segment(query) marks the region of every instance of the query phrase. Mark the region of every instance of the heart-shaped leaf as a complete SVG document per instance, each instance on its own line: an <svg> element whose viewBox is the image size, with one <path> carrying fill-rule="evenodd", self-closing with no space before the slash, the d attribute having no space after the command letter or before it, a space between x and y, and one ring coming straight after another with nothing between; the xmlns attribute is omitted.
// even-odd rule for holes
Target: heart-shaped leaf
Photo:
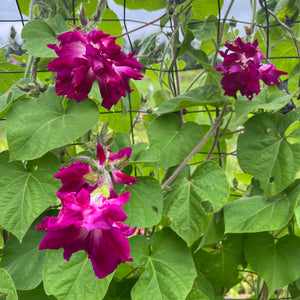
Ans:
<svg viewBox="0 0 300 300"><path fill-rule="evenodd" d="M201 140L203 137L201 126L193 122L184 123L179 129L179 118L175 115L164 115L152 121L147 130L147 134L149 139L150 148L155 148L160 150L160 158L158 162L149 164L150 166L155 167L165 168L177 165L181 163Z"/></svg>
<svg viewBox="0 0 300 300"><path fill-rule="evenodd" d="M10 151L10 160L30 160L40 157L50 150L67 144L72 142L83 135L95 125L99 119L99 115L97 107L93 101L86 99L78 103L71 99L65 111L62 106L62 98L56 95L54 88L50 88L46 93L40 95L39 99L22 99L15 103L8 113L6 122L7 138Z"/></svg>
<svg viewBox="0 0 300 300"><path fill-rule="evenodd" d="M239 135L237 143L237 156L239 164L245 173L252 174L255 178L259 180L261 187L264 191L267 198L280 192L295 180L296 174L300 169L300 139L296 142L290 142L288 136L286 136L286 131L293 122L299 119L300 114L299 110L286 115L262 113L251 118L245 124L245 129L244 133Z"/></svg>
<svg viewBox="0 0 300 300"><path fill-rule="evenodd" d="M15 286L14 285L13 281L5 269L0 268L0 294L4 294L6 300L18 300L18 298Z"/></svg>
<svg viewBox="0 0 300 300"><path fill-rule="evenodd" d="M191 176L190 176L187 168L178 176L174 183L170 192L168 192L165 198L164 215L170 217L171 221L171 228L189 244L193 243L196 240L203 234L209 223L209 215L206 213L218 210L225 204L229 196L229 187L223 170L216 164L212 162L206 162L197 167L197 168ZM204 210L209 207L208 211Z"/></svg>
<svg viewBox="0 0 300 300"><path fill-rule="evenodd" d="M150 254L144 253L145 257L144 261L146 270L141 276L131 292L132 300L137 300L142 299L146 300L161 299L167 299L180 300L185 299L190 290L194 280L197 275L190 250L183 241L175 233L168 229L163 229L162 231L156 232L152 235L150 242L152 250Z"/></svg>
<svg viewBox="0 0 300 300"><path fill-rule="evenodd" d="M277 289L282 287L298 279L300 275L300 238L294 235L287 235L279 239L275 243L275 240L271 234L264 232L266 233L259 233L248 235L245 241L245 257L253 270L258 273L258 275L264 279L268 287L270 295Z"/></svg>
<svg viewBox="0 0 300 300"><path fill-rule="evenodd" d="M11 232L21 241L33 221L48 207L56 203L56 193L59 187L59 182L52 176L58 171L59 163L55 156L49 154L40 159L33 161L27 163L27 169L22 162L8 162L8 152L2 152L0 155L0 168L5 176L0 176L0 192L1 196L0 207L0 224L7 230Z"/></svg>
<svg viewBox="0 0 300 300"><path fill-rule="evenodd" d="M113 275L112 274L103 279L98 279L95 275L90 261L87 255L83 250L72 254L72 256L69 261L63 260L63 249L59 250L48 250L43 272L45 292L49 295L53 295L59 299L90 299L103 300Z"/></svg>

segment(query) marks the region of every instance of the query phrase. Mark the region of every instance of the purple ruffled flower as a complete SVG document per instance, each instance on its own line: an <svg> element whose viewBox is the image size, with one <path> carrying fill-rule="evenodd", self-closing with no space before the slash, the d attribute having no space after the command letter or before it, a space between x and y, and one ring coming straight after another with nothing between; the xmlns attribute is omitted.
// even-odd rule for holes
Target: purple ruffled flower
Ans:
<svg viewBox="0 0 300 300"><path fill-rule="evenodd" d="M130 257L130 249L128 241L126 237L131 235L135 232L136 228L130 229L130 226L121 223L127 219L127 216L121 208L129 199L130 191L109 199L106 198L102 195L96 194L91 197L89 192L83 188L79 193L57 193L62 203L62 208L59 213L58 217L45 217L40 225L35 227L47 232L40 244L39 249L57 249L64 248L64 259L69 260L73 253L82 250L87 252L91 261L95 274L99 278L103 278L113 272L119 264L128 261L133 261Z"/></svg>
<svg viewBox="0 0 300 300"><path fill-rule="evenodd" d="M260 62L264 59L264 55L261 50L257 49L258 41L256 40L252 43L244 43L242 39L238 37L233 44L226 42L225 47L228 49L224 52L219 50L220 55L225 59L222 63L215 67L217 71L221 71L223 76L221 82L222 86L225 91L224 95L233 96L236 100L236 95L237 91L240 91L241 95L246 96L251 101L254 94L258 94L260 91L260 86L259 81L260 79L267 85L271 86L279 83L278 76L287 74L286 72L277 70L273 64L263 64Z"/></svg>
<svg viewBox="0 0 300 300"><path fill-rule="evenodd" d="M121 47L115 43L116 38L99 31L94 30L89 33L82 33L75 31L63 33L57 36L58 41L60 41L60 45L52 44L46 45L55 51L59 57L47 64L50 71L57 72L56 76L56 93L59 95L64 95L79 102L88 97L90 91L95 80L97 80L103 100L101 105L109 110L111 106L116 104L122 96L126 96L126 91L130 92L132 91L129 84L130 79L140 80L143 76L139 73L142 69L142 65L133 57L134 52L127 55L121 51Z"/></svg>

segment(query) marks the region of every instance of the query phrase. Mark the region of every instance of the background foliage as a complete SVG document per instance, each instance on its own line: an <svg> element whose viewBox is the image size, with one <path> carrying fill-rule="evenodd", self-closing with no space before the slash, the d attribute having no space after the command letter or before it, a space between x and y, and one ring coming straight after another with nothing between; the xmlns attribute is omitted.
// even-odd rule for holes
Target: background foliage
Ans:
<svg viewBox="0 0 300 300"><path fill-rule="evenodd" d="M232 0L223 18L220 14L223 0L169 0L165 1L117 0L100 1L93 0L67 1L17 1L20 11L29 18L21 33L24 42L22 49L11 32L8 47L2 47L0 53L0 105L1 129L6 128L1 141L0 166L0 299L123 299L221 300L229 293L249 293L249 299L300 298L300 210L298 202L300 193L300 159L299 86L300 60L299 0L285 0L251 1L253 23L245 25L245 31L238 29L236 19L228 19ZM110 148L115 152L126 147L132 147L133 151L126 172L138 177L139 183L128 187L118 186L120 192L131 191L130 201L123 207L128 217L125 223L142 230L129 239L133 261L121 264L114 273L101 280L95 277L90 261L84 252L74 253L69 262L63 260L62 250L37 250L44 233L34 228L43 216L58 215L59 204L55 194L61 185L53 176L59 168L80 155L91 155L88 146L93 136L99 135L100 129L108 120L110 130L117 132ZM131 82L133 92L122 99L110 112L99 105L102 100L97 87L93 87L89 98L79 103L71 100L66 103L55 93L53 76L45 66L56 54L45 44L56 43L57 34L73 29L84 22L79 14L83 6L90 23L114 37L128 30L126 25L109 6L113 2L138 13L140 8L156 14L161 9L161 15L152 26L156 31L146 35L143 40L133 40L130 33L116 39L126 53L136 49L145 77L141 82ZM224 95L220 82L222 75L213 68L221 61L218 53L226 41L233 41L238 35L250 42L257 38L266 62L270 61L280 70L288 72L279 86L264 86L251 102L239 95L237 100ZM101 4L102 19L94 16Z"/></svg>

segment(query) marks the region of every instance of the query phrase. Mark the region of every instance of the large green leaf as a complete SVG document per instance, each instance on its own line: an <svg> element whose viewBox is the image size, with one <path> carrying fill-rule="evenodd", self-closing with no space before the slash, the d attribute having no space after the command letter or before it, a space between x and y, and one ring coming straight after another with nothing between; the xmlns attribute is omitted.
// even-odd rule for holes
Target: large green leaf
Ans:
<svg viewBox="0 0 300 300"><path fill-rule="evenodd" d="M1 269L0 267L0 295L4 293L5 297L4 299L9 300L18 300L18 298L15 286L14 285L13 281L5 269Z"/></svg>
<svg viewBox="0 0 300 300"><path fill-rule="evenodd" d="M166 7L166 0L154 0L150 1L146 0L127 0L126 3L126 8L137 10L140 9L144 9L148 11L152 11L164 8ZM122 0L114 0L115 3L123 6L124 5L124 1Z"/></svg>
<svg viewBox="0 0 300 300"><path fill-rule="evenodd" d="M153 178L149 177L138 177L138 183L130 186L126 186L122 192L126 191L130 191L130 200L123 207L128 217L125 223L130 225L134 227L141 228L153 226L157 224L160 220L162 215L163 203L163 199L160 185L158 181Z"/></svg>
<svg viewBox="0 0 300 300"><path fill-rule="evenodd" d="M222 103L225 99L220 95L220 91L217 85L206 85L205 86L201 86L191 90L178 96L174 98L169 99L162 104L155 112L156 114L160 114L178 111L182 109L195 106L206 105L216 105Z"/></svg>
<svg viewBox="0 0 300 300"><path fill-rule="evenodd" d="M70 99L65 112L62 106L62 97L58 97L55 92L54 88L50 88L46 93L40 95L39 99L22 99L14 104L7 116L6 128L7 130L7 138L10 151L10 160L25 160L34 159L40 157L50 150L67 144L72 142L83 135L97 123L99 116L98 110L94 102L87 99L78 103Z"/></svg>
<svg viewBox="0 0 300 300"><path fill-rule="evenodd" d="M272 235L268 233L255 233L247 236L245 242L245 257L253 270L258 273L258 275L264 279L268 287L270 295L277 289L282 287L298 279L300 275L300 238L294 235L287 235L277 240L276 243Z"/></svg>
<svg viewBox="0 0 300 300"><path fill-rule="evenodd" d="M286 115L276 114L272 115L267 113L263 113L255 116L248 120L245 124L245 129L244 133L239 135L237 143L237 156L239 164L245 173L253 174L259 181L261 186L264 190L266 196L269 197L280 192L295 180L296 174L300 169L300 141L294 142L290 142L286 132L287 128L293 123L299 119L300 114L299 110Z"/></svg>
<svg viewBox="0 0 300 300"><path fill-rule="evenodd" d="M21 37L25 40L25 44L23 45L23 49L27 50L28 54L39 57L55 57L56 55L54 51L47 46L47 44L54 44L57 42L56 35L54 31L47 23L40 19L36 19L29 22L23 27Z"/></svg>
<svg viewBox="0 0 300 300"><path fill-rule="evenodd" d="M242 235L228 235L221 244L220 242L215 249L210 249L207 251L201 249L194 255L194 259L196 266L197 270L202 271L207 279L212 282L216 294L223 294L227 291L233 286L237 284L241 279L238 272L238 267L243 261L242 257L243 251L243 239Z"/></svg>
<svg viewBox="0 0 300 300"><path fill-rule="evenodd" d="M261 196L257 196L241 198L226 204L224 208L225 228L225 232L239 233L244 232L257 232L273 230L279 230L287 224L293 215L295 205L300 196L300 179L298 179L281 193L273 197L267 201Z"/></svg>
<svg viewBox="0 0 300 300"><path fill-rule="evenodd" d="M151 166L164 168L177 165L181 163L201 140L203 137L201 126L193 122L184 123L179 129L179 121L178 116L169 114L171 115L164 115L152 121L147 130L147 134L149 139L150 148L155 148L160 150L160 159L158 162L151 164Z"/></svg>
<svg viewBox="0 0 300 300"><path fill-rule="evenodd" d="M196 240L203 234L209 223L209 217L205 210L211 211L215 211L221 208L226 202L229 196L229 186L226 180L226 177L222 169L216 164L212 162L205 162L196 168L193 174L190 176L187 167L177 178L172 186L171 191L167 193L165 198L164 215L171 219L171 228L189 244L193 243Z"/></svg>
<svg viewBox="0 0 300 300"><path fill-rule="evenodd" d="M33 221L48 207L56 203L56 193L59 187L59 182L52 176L57 172L59 165L58 161L55 156L48 154L42 158L35 161L28 162L25 169L23 162L8 162L8 152L2 152L0 155L0 166L3 176L0 176L0 193L1 197L0 206L0 224L7 230L11 232L21 241Z"/></svg>
<svg viewBox="0 0 300 300"><path fill-rule="evenodd" d="M185 299L191 288L194 280L197 274L194 265L191 253L186 245L175 233L168 229L164 229L153 234L150 240L151 248L151 254L144 253L144 257L145 271L131 291L132 300L138 300L142 299L147 300L151 300L155 299L160 300L165 299L180 300Z"/></svg>
<svg viewBox="0 0 300 300"><path fill-rule="evenodd" d="M258 95L254 96L251 102L245 97L239 96L235 104L235 111L236 119L233 121L235 125L240 125L247 120L247 115L251 112L255 111L256 109L277 110L281 108L286 105L291 98L291 95L280 91L274 92L270 96L267 89L263 89Z"/></svg>
<svg viewBox="0 0 300 300"><path fill-rule="evenodd" d="M67 261L63 259L63 249L59 250L48 250L43 272L44 284L45 291L49 295L53 295L59 299L78 300L76 299L95 300L102 300L107 290L112 278L112 274L103 279L98 279L95 275L90 261L87 255L84 251L73 253L71 259Z"/></svg>
<svg viewBox="0 0 300 300"><path fill-rule="evenodd" d="M215 16L211 16L210 18L203 22L204 21L192 20L189 24L188 22L188 27L192 32L195 38L200 41L207 41L213 38L216 32L216 24L218 20Z"/></svg>
<svg viewBox="0 0 300 300"><path fill-rule="evenodd" d="M39 251L38 248L41 241L44 235L44 232L34 228L30 228L20 245L19 241L13 236L11 237L5 246L2 259L0 263L0 267L6 269L14 281L15 285L18 290L28 290L36 288L40 284L42 280L42 270L46 255L46 251Z"/></svg>

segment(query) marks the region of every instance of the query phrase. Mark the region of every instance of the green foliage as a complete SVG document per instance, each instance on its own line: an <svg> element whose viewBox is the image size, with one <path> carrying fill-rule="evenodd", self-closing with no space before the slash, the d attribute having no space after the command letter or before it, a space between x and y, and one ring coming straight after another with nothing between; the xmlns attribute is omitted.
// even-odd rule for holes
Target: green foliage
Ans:
<svg viewBox="0 0 300 300"><path fill-rule="evenodd" d="M101 280L95 277L92 270L92 266L90 260L88 260L87 254L82 251L73 254L69 262L63 259L63 251L57 250L59 251L48 250L43 272L44 286L46 294L55 296L60 299L85 299L90 300L94 299L101 300L105 295L113 274Z"/></svg>
<svg viewBox="0 0 300 300"><path fill-rule="evenodd" d="M56 203L56 198L55 194L59 185L57 181L52 177L56 173L59 165L56 157L50 154L48 154L37 160L28 162L26 166L21 162L8 162L8 152L2 152L0 155L0 166L5 175L0 177L0 192L2 196L0 203L0 224L7 230L11 232L21 241L26 233L32 222L48 207Z"/></svg>
<svg viewBox="0 0 300 300"><path fill-rule="evenodd" d="M300 163L299 62L297 44L300 39L299 0L267 0L267 8L281 20L269 14L267 23L265 8L259 8L253 13L254 35L249 28L240 34L248 43L258 39L260 49L266 57L262 64L274 64L277 69L288 72L280 84L268 87L260 81L260 92L250 101L238 91L236 99L224 95L222 73L214 68L224 59L217 51L224 50L225 42L232 42L240 33L233 21L218 20L224 1L188 0L116 0L106 1L86 0L44 1L19 1L21 12L30 18L22 30L24 52L19 52L17 40L10 38L8 50L0 50L0 273L0 298L11 300L78 299L143 300L218 300L230 298L230 290L240 291L238 285L244 278L251 286L249 290L250 298L270 297L300 297L300 240L299 235L300 213ZM130 248L130 258L104 279L96 278L89 256L83 251L74 252L69 261L63 259L63 250L37 250L45 233L35 228L45 216L56 215L72 203L56 198L62 183L53 177L59 170L76 161L88 163L94 173L76 174L62 180L65 185L72 179L77 187L93 185L98 179L101 185L92 195L91 201L102 201L94 195L113 196L110 174L116 171L138 178L135 184L120 184L114 176L112 181L117 194L130 191L130 200L123 205L124 214L112 208L112 220L119 213L123 223L139 231L127 237ZM46 44L58 44L57 35L70 30L85 32L100 30L111 35L126 54L138 50L133 54L143 67L142 74L148 75L144 81L129 81L131 91L109 111L101 106L102 97L96 79L87 98L79 102L57 95L55 90L56 76L50 72L41 72L56 55ZM110 53L90 45L89 51L99 51L101 58L93 55L88 76L94 76L95 69L105 66L97 75L107 83L115 80L110 72L115 71L127 84L126 70L117 63L110 65ZM107 157L105 163L96 158L97 143L102 143ZM77 18L83 6L89 19L86 25L79 25ZM123 13L125 20L118 20L118 11L113 11L112 1L121 9L126 4ZM129 8L140 24L132 24L126 19ZM94 222L101 239L102 223L108 223L100 218ZM132 153L126 148L126 157L110 158L127 147L132 148ZM153 24L148 24L146 13L153 15ZM86 231L85 222L73 224ZM229 17L231 12L222 10L221 17ZM130 32L139 26L144 27L137 33ZM73 84L80 82L82 78L73 77ZM252 60L248 56L239 66ZM120 226L116 220L108 226ZM252 80L245 76L249 88Z"/></svg>
<svg viewBox="0 0 300 300"><path fill-rule="evenodd" d="M9 112L7 119L6 126L8 133L7 137L10 151L10 160L34 159L40 157L49 151L62 146L73 141L83 135L97 123L99 116L98 109L92 101L88 100L77 103L73 100L69 101L66 109L63 108L62 97L57 96L54 89L50 88L46 93L40 95L39 99L23 99L17 102Z"/></svg>
<svg viewBox="0 0 300 300"><path fill-rule="evenodd" d="M142 299L172 299L177 300L185 299L191 287L196 276L196 272L190 251L184 242L170 230L166 229L153 234L150 241L151 249L151 253L144 253L143 264L146 270L142 275L133 288L131 295L133 300Z"/></svg>

